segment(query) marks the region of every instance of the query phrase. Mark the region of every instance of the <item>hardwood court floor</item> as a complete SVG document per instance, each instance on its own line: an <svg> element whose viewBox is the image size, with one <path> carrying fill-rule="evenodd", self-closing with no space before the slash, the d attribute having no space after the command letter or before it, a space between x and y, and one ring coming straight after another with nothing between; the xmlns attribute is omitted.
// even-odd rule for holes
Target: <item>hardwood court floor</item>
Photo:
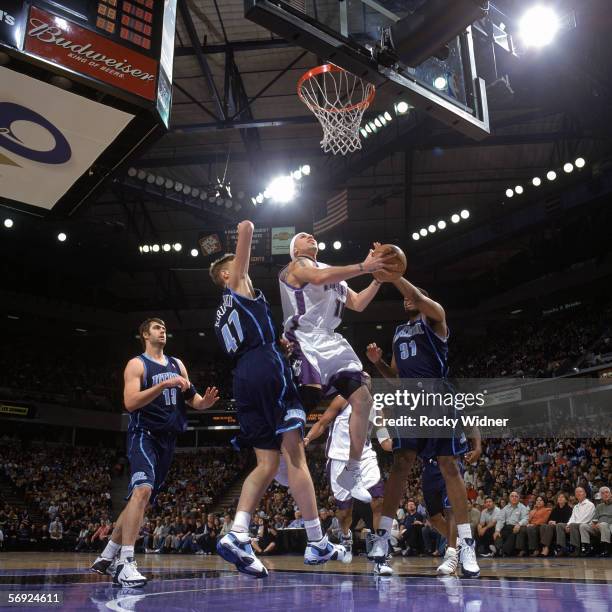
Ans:
<svg viewBox="0 0 612 612"><path fill-rule="evenodd" d="M374 578L371 563L359 556L349 565L334 562L318 567L305 566L300 556L283 556L263 558L271 573L265 580L255 580L237 573L234 568L216 556L168 555L138 555L139 569L151 579L144 589L124 589L111 586L111 579L87 571L95 555L66 553L0 553L0 610L15 610L3 607L9 593L30 592L58 593L64 600L55 607L62 610L134 611L207 610L254 612L322 611L330 608L339 612L373 611L458 612L496 612L500 610L558 612L562 610L597 612L610 611L612 599L612 559L479 559L483 573L481 579L435 578L437 560L429 558L395 558L391 562L396 574L390 579ZM29 610L39 609L32 605L22 606Z"/></svg>

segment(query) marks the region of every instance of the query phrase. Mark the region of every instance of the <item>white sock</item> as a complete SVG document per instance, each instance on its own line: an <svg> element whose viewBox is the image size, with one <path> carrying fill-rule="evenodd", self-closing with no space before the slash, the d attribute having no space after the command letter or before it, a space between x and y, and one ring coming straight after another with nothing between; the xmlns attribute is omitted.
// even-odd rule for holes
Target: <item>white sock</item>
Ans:
<svg viewBox="0 0 612 612"><path fill-rule="evenodd" d="M304 521L304 525L306 530L307 536L308 541L312 541L317 542L323 539L323 535L319 518L314 518L316 519Z"/></svg>
<svg viewBox="0 0 612 612"><path fill-rule="evenodd" d="M465 524L458 524L457 527L458 536L460 540L471 539L472 537L471 527L469 523Z"/></svg>
<svg viewBox="0 0 612 612"><path fill-rule="evenodd" d="M117 555L122 548L121 544L117 544L109 538L109 540L106 546L102 552L101 557L107 560L113 560Z"/></svg>
<svg viewBox="0 0 612 612"><path fill-rule="evenodd" d="M231 531L238 533L248 533L249 531L251 519L251 513L246 512L242 511L237 511L235 517L232 527Z"/></svg>
<svg viewBox="0 0 612 612"><path fill-rule="evenodd" d="M352 471L357 471L359 468L360 464L360 460L356 460L352 459L349 458L346 465L347 470Z"/></svg>
<svg viewBox="0 0 612 612"><path fill-rule="evenodd" d="M384 515L380 517L379 528L376 533L380 536L385 536L390 535L392 528L393 522L393 518Z"/></svg>
<svg viewBox="0 0 612 612"><path fill-rule="evenodd" d="M128 559L133 559L134 557L134 546L122 546L121 548L120 561L124 562Z"/></svg>

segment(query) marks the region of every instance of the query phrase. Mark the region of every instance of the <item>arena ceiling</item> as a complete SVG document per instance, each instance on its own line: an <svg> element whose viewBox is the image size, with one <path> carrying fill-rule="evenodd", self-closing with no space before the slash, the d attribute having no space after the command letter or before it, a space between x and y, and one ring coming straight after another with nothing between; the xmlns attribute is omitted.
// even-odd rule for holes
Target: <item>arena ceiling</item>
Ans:
<svg viewBox="0 0 612 612"><path fill-rule="evenodd" d="M320 61L313 55L245 19L243 0L179 0L174 69L174 98L170 129L131 166L202 190L224 176L231 184L235 204L241 202L241 211L214 206L198 209L152 196L123 170L103 195L83 209L70 221L81 231L80 254L51 254L43 244L15 249L11 257L19 257L19 269L11 268L14 289L26 286L36 265L54 267L42 280L52 286L58 266L66 284L117 307L169 304L196 307L209 302L214 292L202 267L202 258L146 259L138 254L137 244L175 242L191 247L203 231L221 229L247 216L264 225L291 225L310 230L315 209L333 193L348 186L350 195L349 221L327 238L341 239L347 248L332 257L339 261L363 253L372 240L397 242L410 251L412 260L421 262L446 239L438 236L415 243L409 238L413 231L467 207L471 221L490 228L536 203L532 196L508 201L504 191L580 155L592 162L610 155L612 80L609 70L611 17L606 0L579 3L561 0L555 3L560 11L576 9L578 28L561 36L552 48L506 63L513 95L504 87L489 90L492 136L478 143L414 112L414 123L403 132L395 126L366 142L363 151L348 159L331 159L320 151L320 127L295 94L297 77ZM492 244L452 255L453 273L474 279L503 265L525 249L526 231L522 240L502 235ZM269 178L308 163L313 172L303 180L300 198L283 208L265 205L254 211L249 198L264 189ZM517 15L526 3L516 0L497 0L496 5L509 15ZM274 282L275 268L259 270L265 288ZM445 278L441 263L429 269L429 280ZM555 199L554 190L543 197ZM377 112L387 107L374 103Z"/></svg>

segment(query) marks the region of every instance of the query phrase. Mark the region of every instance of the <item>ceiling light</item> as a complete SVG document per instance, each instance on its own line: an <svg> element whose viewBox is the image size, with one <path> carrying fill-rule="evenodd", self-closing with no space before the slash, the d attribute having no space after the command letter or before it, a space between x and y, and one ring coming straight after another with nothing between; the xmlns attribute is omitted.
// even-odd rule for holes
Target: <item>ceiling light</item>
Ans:
<svg viewBox="0 0 612 612"><path fill-rule="evenodd" d="M568 162L564 164L563 168L564 172L569 174L570 173L574 170L574 165Z"/></svg>
<svg viewBox="0 0 612 612"><path fill-rule="evenodd" d="M175 243L173 246L173 247L176 252L180 252L182 249L182 244L180 243Z"/></svg>
<svg viewBox="0 0 612 612"><path fill-rule="evenodd" d="M435 78L434 83L434 87L439 90L444 90L447 86L447 80L444 76L439 76Z"/></svg>
<svg viewBox="0 0 612 612"><path fill-rule="evenodd" d="M291 176L280 176L272 180L267 189L269 192L272 200L281 203L286 203L292 200L295 196L296 191L295 184Z"/></svg>
<svg viewBox="0 0 612 612"><path fill-rule="evenodd" d="M294 180L300 180L302 177L302 173L299 169L292 172L292 176Z"/></svg>
<svg viewBox="0 0 612 612"><path fill-rule="evenodd" d="M151 250L156 253L160 251L160 247L159 244L155 244L151 246Z"/></svg>
<svg viewBox="0 0 612 612"><path fill-rule="evenodd" d="M384 116L385 119L390 122L391 120L392 122L392 117L390 113L387 111L385 111Z"/></svg>
<svg viewBox="0 0 612 612"><path fill-rule="evenodd" d="M318 249L322 251L326 249L326 243L324 242L319 242L318 245Z"/></svg>
<svg viewBox="0 0 612 612"><path fill-rule="evenodd" d="M181 192L183 188L183 184L180 182L176 182L174 186L175 191L177 192Z"/></svg>
<svg viewBox="0 0 612 612"><path fill-rule="evenodd" d="M61 242L65 242L67 239L67 234L63 232L60 232L57 236L57 240Z"/></svg>
<svg viewBox="0 0 612 612"><path fill-rule="evenodd" d="M468 219L470 215L469 211L466 209L465 209L460 212L460 217L465 220L466 219Z"/></svg>
<svg viewBox="0 0 612 612"><path fill-rule="evenodd" d="M141 170L138 171L137 176L139 180L143 180L145 179L147 175L146 171L141 169Z"/></svg>
<svg viewBox="0 0 612 612"><path fill-rule="evenodd" d="M371 134L372 132L372 128L368 125L370 124L366 124L364 130L365 128L366 133Z"/></svg>
<svg viewBox="0 0 612 612"><path fill-rule="evenodd" d="M460 221L460 217L458 213L457 215L456 213L452 215L451 219L452 223L457 223Z"/></svg>
<svg viewBox="0 0 612 612"><path fill-rule="evenodd" d="M374 119L374 125L378 128L382 128L382 124L379 118L375 118L377 119Z"/></svg>
<svg viewBox="0 0 612 612"><path fill-rule="evenodd" d="M435 233L437 229L435 225L431 224L427 227L429 233Z"/></svg>
<svg viewBox="0 0 612 612"><path fill-rule="evenodd" d="M264 198L263 194L259 193L255 198L257 203L260 204L263 202Z"/></svg>
<svg viewBox="0 0 612 612"><path fill-rule="evenodd" d="M437 224L438 228L441 230L445 229L447 224L446 223L444 220L439 220Z"/></svg>
<svg viewBox="0 0 612 612"><path fill-rule="evenodd" d="M4 221L4 227L8 229L12 228L14 225L14 221L10 218L6 218Z"/></svg>
<svg viewBox="0 0 612 612"><path fill-rule="evenodd" d="M363 138L367 138L368 137L368 133L365 128L360 128L360 132Z"/></svg>
<svg viewBox="0 0 612 612"><path fill-rule="evenodd" d="M399 101L395 106L395 110L398 115L406 114L405 113L409 111L409 106L407 102L403 101Z"/></svg>
<svg viewBox="0 0 612 612"><path fill-rule="evenodd" d="M333 245L332 245L335 250L340 250L342 245L340 241L334 241Z"/></svg>
<svg viewBox="0 0 612 612"><path fill-rule="evenodd" d="M426 235L427 237L428 232L426 228L421 228L419 232L421 236L425 237Z"/></svg>
<svg viewBox="0 0 612 612"><path fill-rule="evenodd" d="M164 252L169 252L171 249L171 245L166 243L162 245L162 248Z"/></svg>
<svg viewBox="0 0 612 612"><path fill-rule="evenodd" d="M514 196L514 192L513 189L509 188L505 191L506 197L511 198Z"/></svg>
<svg viewBox="0 0 612 612"><path fill-rule="evenodd" d="M554 181L557 177L557 175L555 171L552 170L548 172L546 176L549 181Z"/></svg>
<svg viewBox="0 0 612 612"><path fill-rule="evenodd" d="M532 184L536 187L538 187L540 186L542 182L540 178L538 177L534 177L532 180Z"/></svg>
<svg viewBox="0 0 612 612"><path fill-rule="evenodd" d="M146 179L147 183L152 184L156 181L156 176L153 174L148 174Z"/></svg>
<svg viewBox="0 0 612 612"><path fill-rule="evenodd" d="M418 241L420 238L420 236L418 232L414 232L412 235L413 240Z"/></svg>
<svg viewBox="0 0 612 612"><path fill-rule="evenodd" d="M170 189L173 187L174 183L174 182L172 179L168 178L165 182L165 187L166 189Z"/></svg>
<svg viewBox="0 0 612 612"><path fill-rule="evenodd" d="M192 257L197 257L199 253L197 249L196 248L192 248L194 249L191 249L190 253Z"/></svg>
<svg viewBox="0 0 612 612"><path fill-rule="evenodd" d="M580 157L575 160L575 166L580 169L581 167L582 169L585 165L585 161L584 158Z"/></svg>
<svg viewBox="0 0 612 612"><path fill-rule="evenodd" d="M550 7L540 6L535 6L527 11L519 21L519 34L526 46L531 47L542 47L552 42L560 26L559 19L555 12Z"/></svg>
<svg viewBox="0 0 612 612"><path fill-rule="evenodd" d="M138 170L136 168L132 167L131 166L128 170L128 176L133 177L134 177L138 174Z"/></svg>
<svg viewBox="0 0 612 612"><path fill-rule="evenodd" d="M311 170L310 166L307 164L305 165L303 165L300 169L302 173L302 174L307 176L310 174Z"/></svg>
<svg viewBox="0 0 612 612"><path fill-rule="evenodd" d="M515 191L517 195L519 195L523 194L524 189L523 188L521 185L517 185L515 188Z"/></svg>
<svg viewBox="0 0 612 612"><path fill-rule="evenodd" d="M140 248L143 253L149 253L150 249L150 248L148 245L144 245L140 247Z"/></svg>

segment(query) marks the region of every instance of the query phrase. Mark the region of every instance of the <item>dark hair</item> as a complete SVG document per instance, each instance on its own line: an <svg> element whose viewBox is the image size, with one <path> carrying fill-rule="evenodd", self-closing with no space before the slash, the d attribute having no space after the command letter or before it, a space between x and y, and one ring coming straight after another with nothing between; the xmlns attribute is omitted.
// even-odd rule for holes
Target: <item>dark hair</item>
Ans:
<svg viewBox="0 0 612 612"><path fill-rule="evenodd" d="M222 282L220 274L228 262L232 261L235 257L235 254L231 253L226 253L221 257L214 261L210 266L209 270L209 274L212 280L217 286L222 287L224 286L224 283Z"/></svg>
<svg viewBox="0 0 612 612"><path fill-rule="evenodd" d="M144 350L146 347L146 342L144 336L144 334L149 332L150 327L152 323L157 323L163 325L165 328L165 323L162 319L158 318L148 318L140 324L138 331L141 342Z"/></svg>

